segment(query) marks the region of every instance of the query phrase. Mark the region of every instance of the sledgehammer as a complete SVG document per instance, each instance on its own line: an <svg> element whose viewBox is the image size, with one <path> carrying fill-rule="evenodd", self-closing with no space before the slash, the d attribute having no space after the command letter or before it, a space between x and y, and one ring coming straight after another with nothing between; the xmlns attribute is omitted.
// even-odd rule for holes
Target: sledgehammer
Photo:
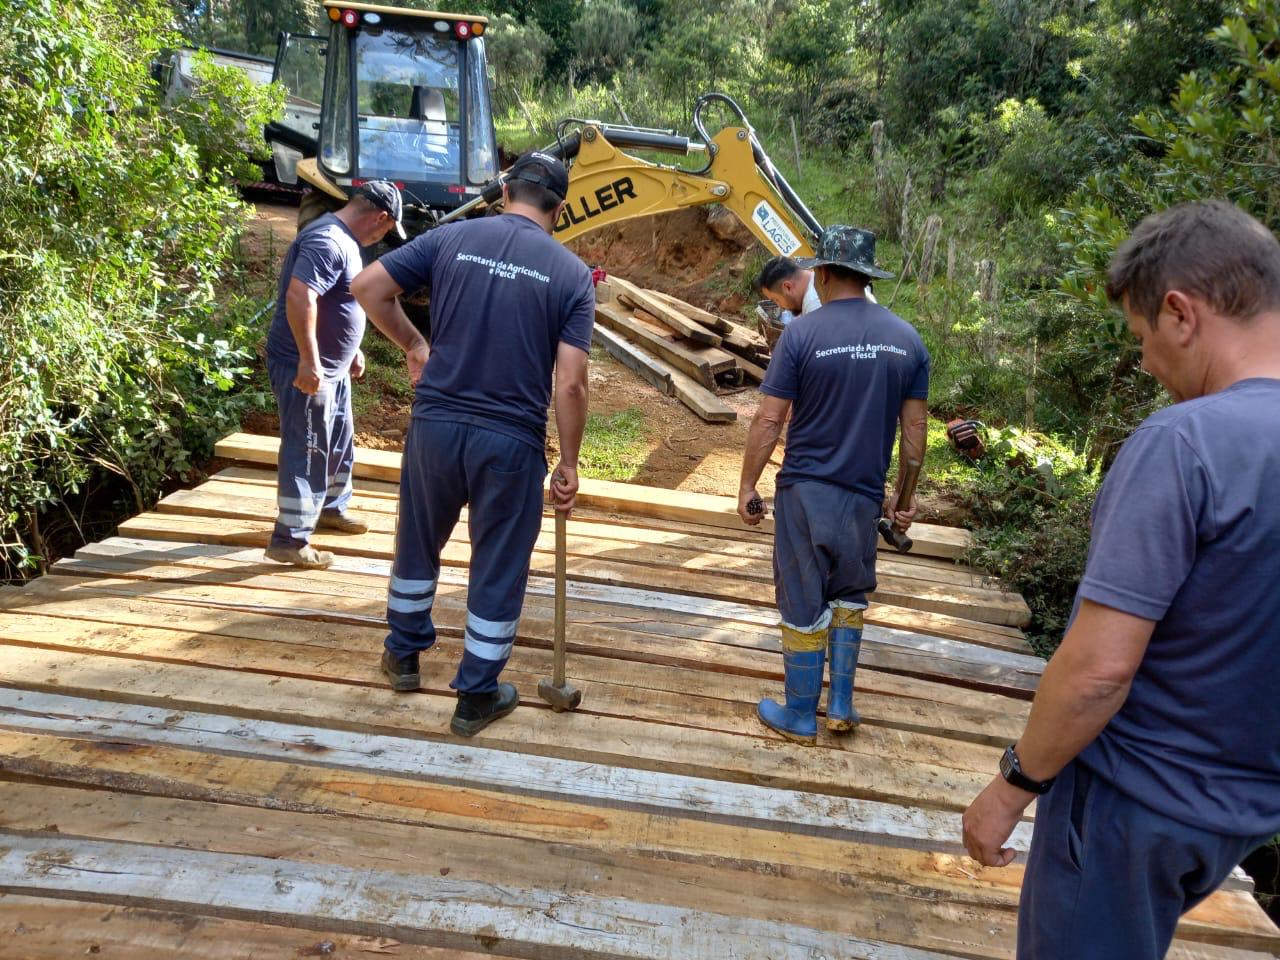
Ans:
<svg viewBox="0 0 1280 960"><path fill-rule="evenodd" d="M538 685L538 695L551 704L553 711L559 712L576 709L581 702L582 692L566 682L565 671L566 589L567 520L565 512L555 510L555 607L553 678L543 678Z"/></svg>
<svg viewBox="0 0 1280 960"><path fill-rule="evenodd" d="M894 512L909 508L915 489L921 467L920 461L907 461L901 489L894 507ZM903 531L899 531L888 518L881 517L878 522L878 530L883 539L900 553L907 553L913 548L913 542Z"/></svg>

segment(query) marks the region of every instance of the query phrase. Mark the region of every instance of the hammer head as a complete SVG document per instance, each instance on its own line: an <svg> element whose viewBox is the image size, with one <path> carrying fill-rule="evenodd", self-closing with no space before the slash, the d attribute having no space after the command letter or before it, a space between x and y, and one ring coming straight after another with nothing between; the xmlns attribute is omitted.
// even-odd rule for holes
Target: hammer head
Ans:
<svg viewBox="0 0 1280 960"><path fill-rule="evenodd" d="M551 678L543 678L538 685L539 696L550 703L554 712L560 712L576 709L582 701L582 692L566 682L562 685L556 685Z"/></svg>

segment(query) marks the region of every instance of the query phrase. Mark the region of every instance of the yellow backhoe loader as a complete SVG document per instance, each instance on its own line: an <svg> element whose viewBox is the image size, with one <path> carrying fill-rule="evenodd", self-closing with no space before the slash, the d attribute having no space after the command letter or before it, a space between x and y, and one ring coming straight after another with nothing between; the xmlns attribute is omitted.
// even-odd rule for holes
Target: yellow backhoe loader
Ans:
<svg viewBox="0 0 1280 960"><path fill-rule="evenodd" d="M319 109L292 118L297 178L314 187L299 212L299 226L329 208L340 206L367 179L390 179L400 186L406 202L406 228L411 235L460 217L477 215L502 199L484 45L488 24L484 17L324 0L331 27L327 38L283 36L276 69L281 78L302 51L326 68ZM570 170L568 201L555 235L565 241L607 224L717 202L736 214L768 250L785 255L808 255L821 227L768 157L740 107L730 97L713 92L698 99L693 112L694 138L678 135L676 131L610 124L588 119L565 119L556 128L556 141L543 150L563 159ZM689 168L641 159L635 153L663 153L702 159L701 167ZM734 124L709 134L704 116L721 107L732 115Z"/></svg>

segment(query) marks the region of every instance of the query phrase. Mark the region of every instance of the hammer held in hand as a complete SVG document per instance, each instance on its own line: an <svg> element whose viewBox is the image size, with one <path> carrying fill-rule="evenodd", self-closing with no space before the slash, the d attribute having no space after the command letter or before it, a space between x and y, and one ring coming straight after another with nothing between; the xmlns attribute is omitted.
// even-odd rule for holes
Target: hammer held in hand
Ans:
<svg viewBox="0 0 1280 960"><path fill-rule="evenodd" d="M576 709L581 702L582 692L566 682L565 671L566 589L567 520L566 513L555 509L555 617L553 677L542 679L538 686L538 694L550 704L555 712Z"/></svg>
<svg viewBox="0 0 1280 960"><path fill-rule="evenodd" d="M893 509L895 516L898 511L909 509L915 490L921 466L919 461L910 460L906 462L901 489ZM883 517L878 520L878 530L884 541L900 553L908 553L913 548L913 541L888 518Z"/></svg>

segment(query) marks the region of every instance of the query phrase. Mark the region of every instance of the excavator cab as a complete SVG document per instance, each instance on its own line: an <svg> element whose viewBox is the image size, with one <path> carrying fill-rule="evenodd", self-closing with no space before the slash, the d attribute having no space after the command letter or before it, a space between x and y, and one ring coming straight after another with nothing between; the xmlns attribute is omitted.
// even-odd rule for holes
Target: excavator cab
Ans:
<svg viewBox="0 0 1280 960"><path fill-rule="evenodd" d="M485 17L404 9L328 0L324 4L332 26L323 48L324 80L313 140L299 147L296 136L308 122L293 123L292 149L304 155L295 160L296 176L315 188L298 214L300 225L327 208L342 204L361 183L378 178L394 181L405 199L405 228L413 235L435 224L440 216L460 207L498 174L498 158L483 37L489 23ZM288 63L290 43L295 52L312 49L305 37L282 37L277 69Z"/></svg>

